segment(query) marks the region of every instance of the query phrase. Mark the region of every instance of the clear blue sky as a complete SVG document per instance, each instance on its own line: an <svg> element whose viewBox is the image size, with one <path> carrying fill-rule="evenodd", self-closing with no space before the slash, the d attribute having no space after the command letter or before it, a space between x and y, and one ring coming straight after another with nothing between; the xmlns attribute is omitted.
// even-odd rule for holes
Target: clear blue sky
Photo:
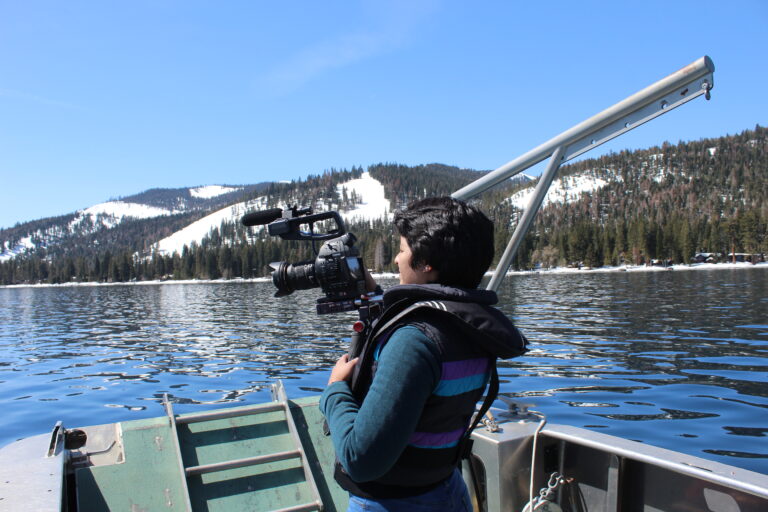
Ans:
<svg viewBox="0 0 768 512"><path fill-rule="evenodd" d="M717 68L711 102L697 100L605 146L606 151L731 134L768 122L768 1L537 2L382 1L226 2L165 0L114 2L0 0L0 226L61 214L152 188L245 183L299 178L325 170L387 161L413 165L434 162L491 170L707 53Z"/></svg>

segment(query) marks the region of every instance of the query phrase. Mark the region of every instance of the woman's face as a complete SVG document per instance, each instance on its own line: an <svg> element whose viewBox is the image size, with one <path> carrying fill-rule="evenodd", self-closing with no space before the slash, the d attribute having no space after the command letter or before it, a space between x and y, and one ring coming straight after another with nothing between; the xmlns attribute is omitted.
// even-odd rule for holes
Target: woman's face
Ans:
<svg viewBox="0 0 768 512"><path fill-rule="evenodd" d="M424 284L437 281L437 272L431 268L428 264L422 265L417 265L416 269L412 268L411 264L413 255L405 237L400 236L400 249L394 261L399 270L400 284Z"/></svg>

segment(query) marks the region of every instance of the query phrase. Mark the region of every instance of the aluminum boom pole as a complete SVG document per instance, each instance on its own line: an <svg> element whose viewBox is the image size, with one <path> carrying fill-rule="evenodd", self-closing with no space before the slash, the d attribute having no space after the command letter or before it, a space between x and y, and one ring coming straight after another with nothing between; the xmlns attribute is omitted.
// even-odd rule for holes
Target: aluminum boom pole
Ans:
<svg viewBox="0 0 768 512"><path fill-rule="evenodd" d="M701 95L709 96L709 92L713 85L714 64L708 56L703 56L694 62L568 130L457 191L451 196L464 200L474 197L488 189L546 159L559 147L566 147L565 151L561 158L561 164Z"/></svg>
<svg viewBox="0 0 768 512"><path fill-rule="evenodd" d="M465 200L474 197L509 178L552 156L551 160L546 170L541 176L528 206L525 210L486 289L497 291L501 281L506 273L523 239L530 227L560 166L565 162L582 154L703 94L708 100L713 83L714 64L708 56L704 56L687 66L564 132L550 140L453 193L453 197Z"/></svg>
<svg viewBox="0 0 768 512"><path fill-rule="evenodd" d="M529 229L551 185L558 171L560 159L564 152L564 148L558 147L553 154L545 171L540 177L535 189L534 194L528 206L524 211L506 248L487 287L488 290L498 291L499 286L511 263L525 235Z"/></svg>

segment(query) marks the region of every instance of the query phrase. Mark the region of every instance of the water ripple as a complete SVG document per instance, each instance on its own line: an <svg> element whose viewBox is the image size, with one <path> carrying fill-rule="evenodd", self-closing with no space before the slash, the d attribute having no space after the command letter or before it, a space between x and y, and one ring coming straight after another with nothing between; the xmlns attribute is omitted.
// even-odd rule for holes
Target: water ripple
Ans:
<svg viewBox="0 0 768 512"><path fill-rule="evenodd" d="M754 441L768 432L768 323L768 280L762 271L709 272L705 281L693 273L637 273L515 276L502 283L500 306L530 338L533 348L525 357L499 363L502 394L533 403L554 422L582 426L768 473L768 459ZM347 346L355 313L317 317L313 312L316 293L305 292L274 300L271 283L205 283L138 286L0 289L0 408L0 443L47 430L59 419L68 427L163 415L159 402L167 393L179 413L269 399L268 384L282 378L292 398L321 392L333 364Z"/></svg>

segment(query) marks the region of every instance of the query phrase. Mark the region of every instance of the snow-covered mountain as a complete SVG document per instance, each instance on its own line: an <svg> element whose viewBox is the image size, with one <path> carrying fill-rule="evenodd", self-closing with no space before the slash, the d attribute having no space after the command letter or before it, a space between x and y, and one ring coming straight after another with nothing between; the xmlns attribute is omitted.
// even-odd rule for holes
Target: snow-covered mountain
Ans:
<svg viewBox="0 0 768 512"><path fill-rule="evenodd" d="M184 246L191 246L193 242L198 244L224 221L237 223L243 215L249 212L267 208L267 197L263 196L256 199L243 202L220 209L192 223L188 226L159 241L155 248L159 253L169 255L175 252L181 252ZM390 202L385 193L385 186L366 172L361 177L337 185L337 194L340 198L345 193L350 196L354 192L357 198L363 198L354 208L340 211L342 217L347 223L379 219L383 217L391 218ZM556 178L543 204L578 201L584 193L589 193L606 185L608 181L589 172ZM509 197L508 201L521 210L526 208L535 187L537 178L525 175L525 179L519 179L518 183L524 184L524 188ZM319 202L313 205L316 211L324 211L328 209L338 209L338 205Z"/></svg>
<svg viewBox="0 0 768 512"><path fill-rule="evenodd" d="M185 214L208 209L231 201L239 194L263 188L263 184L243 186L213 185L174 189L153 189L131 196L98 204L61 217L33 221L0 231L0 262L6 261L39 248L53 247L69 237L83 237L102 231L114 229L126 221L157 218Z"/></svg>
<svg viewBox="0 0 768 512"><path fill-rule="evenodd" d="M283 199L285 204L278 204L268 196L270 184L241 186L213 185L176 189L154 189L132 196L91 206L52 223L43 224L0 240L0 263L40 247L51 247L68 237L82 237L117 228L124 222L175 216L177 224L167 235L145 246L143 253L146 257L153 252L163 255L180 254L184 246L199 245L224 223L239 224L241 217L247 213L277 206L285 208L295 204L313 207L315 211L338 210L348 224L391 216L390 200L382 183L365 171L357 178L336 184L336 199L315 199L308 204L297 189L294 195ZM546 196L543 205L573 203L623 177L614 169L596 169L570 170L555 179ZM505 200L520 211L526 209L539 179L520 174L512 181L518 189ZM659 154L649 154L639 165L637 171L660 183L672 171ZM237 201L238 195L251 192L249 199ZM271 184L288 187L292 184ZM254 197L260 191L265 192Z"/></svg>
<svg viewBox="0 0 768 512"><path fill-rule="evenodd" d="M92 235L105 230L113 230L127 221L185 215L195 211L211 211L202 217L198 215L167 236L152 244L147 255L154 251L162 255L180 253L185 245L199 244L223 223L238 223L245 213L273 207L267 195L232 203L232 199L240 192L256 190L253 186L238 186L211 185L172 190L156 189L118 200L98 204L78 211L66 218L66 222L47 223L13 238L0 239L0 263L40 247L52 247L68 237ZM390 199L386 194L384 185L365 171L357 178L336 185L337 201L317 200L309 206L300 197L294 197L292 204L314 207L315 211L339 210L342 217L348 223L391 217ZM605 180L586 175L570 176L556 180L547 197L547 202L560 202L578 200L580 195L605 185ZM535 177L516 177L515 183L525 187L508 199L518 208L524 209L535 185ZM353 206L344 208L342 198L354 198ZM223 206L215 209L217 199ZM290 204L278 205L287 208Z"/></svg>
<svg viewBox="0 0 768 512"><path fill-rule="evenodd" d="M57 226L37 229L16 241L6 240L0 241L0 261L6 261L16 256L34 249L39 246L44 247L69 234L83 235L95 232L101 229L111 229L116 227L125 219L143 219L170 215L181 212L134 202L116 201L109 201L75 212L74 218L64 226Z"/></svg>
<svg viewBox="0 0 768 512"><path fill-rule="evenodd" d="M392 210L424 196L451 194L486 173L437 163L413 166L379 162L368 167L326 171L289 182L271 182L252 185L201 184L180 189L155 189L109 201L65 215L31 221L0 230L0 281L6 284L49 282L167 279L255 277L264 275L276 253L291 261L305 260L313 248L300 244L284 244L260 231L243 227L240 220L247 213L275 208L310 207L316 212L338 210L358 239L362 255L377 268L389 268L395 245L390 226L377 220L389 218ZM764 252L766 190L764 173L768 142L764 127L737 135L611 154L564 165L545 198L530 249L520 259L522 265L538 260L553 262L589 260L598 264L631 259L635 262L662 257L685 261L693 249L726 252L735 225L745 251ZM512 229L530 200L538 180L520 174L477 198L497 225Z"/></svg>

